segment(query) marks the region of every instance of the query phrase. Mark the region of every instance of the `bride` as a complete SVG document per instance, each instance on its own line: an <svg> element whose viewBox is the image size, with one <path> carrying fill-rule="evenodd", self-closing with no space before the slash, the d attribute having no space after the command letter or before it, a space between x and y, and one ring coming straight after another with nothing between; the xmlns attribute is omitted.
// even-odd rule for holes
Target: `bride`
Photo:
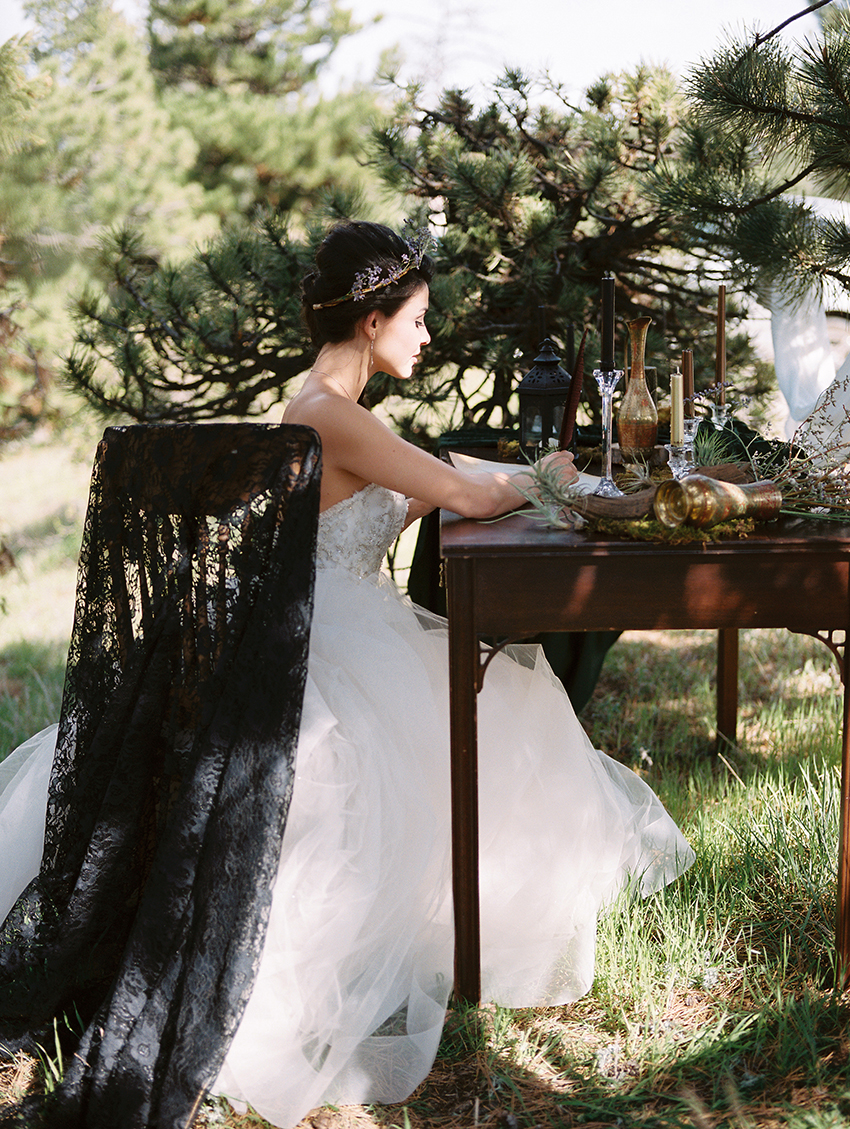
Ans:
<svg viewBox="0 0 850 1129"><path fill-rule="evenodd" d="M436 1053L452 982L453 946L451 891L447 637L444 621L409 602L379 569L387 549L405 526L438 506L471 518L492 518L524 504L517 476L466 474L402 440L357 402L369 378L378 371L407 380L430 337L426 325L432 264L421 246L375 223L341 223L329 232L303 285L304 314L318 356L301 389L287 406L283 421L312 427L321 437L323 462L314 610L294 787L263 951L253 990L212 1092L249 1106L277 1127L290 1129L316 1105L403 1101L427 1075ZM592 985L596 923L600 909L628 884L646 894L668 883L691 864L692 852L652 791L637 776L592 747L539 648L521 645L491 662L479 701L482 996L506 1006L552 1005L576 1000ZM41 843L32 841L21 873L0 877L0 917L37 869ZM22 837L14 779L0 795L0 837ZM569 454L547 456L568 481L577 475Z"/></svg>

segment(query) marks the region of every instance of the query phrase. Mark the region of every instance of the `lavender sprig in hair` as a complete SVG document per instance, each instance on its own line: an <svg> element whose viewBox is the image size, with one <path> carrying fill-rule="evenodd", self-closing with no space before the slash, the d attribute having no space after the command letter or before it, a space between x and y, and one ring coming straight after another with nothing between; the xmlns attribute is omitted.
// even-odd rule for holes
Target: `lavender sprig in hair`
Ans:
<svg viewBox="0 0 850 1129"><path fill-rule="evenodd" d="M350 291L340 297L312 304L314 310L336 306L350 300L361 301L370 293L383 288L399 280L410 271L420 266L423 256L436 244L433 235L425 228L419 228L404 239L408 249L404 252L396 263L382 266L376 264L356 274Z"/></svg>

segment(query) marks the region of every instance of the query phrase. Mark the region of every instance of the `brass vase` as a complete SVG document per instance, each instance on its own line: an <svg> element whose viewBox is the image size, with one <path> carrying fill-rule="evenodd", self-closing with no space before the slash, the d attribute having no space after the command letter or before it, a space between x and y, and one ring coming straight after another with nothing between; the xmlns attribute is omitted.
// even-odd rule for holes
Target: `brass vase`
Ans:
<svg viewBox="0 0 850 1129"><path fill-rule="evenodd" d="M645 370L645 353L647 330L653 319L646 315L628 323L631 355L631 365L628 386L620 406L617 419L619 444L624 461L638 461L649 462L657 441L658 423L657 409L647 386Z"/></svg>
<svg viewBox="0 0 850 1129"><path fill-rule="evenodd" d="M653 502L656 519L670 529L685 524L702 528L706 528L736 517L749 517L759 520L769 520L778 517L782 502L781 490L770 480L744 484L721 481L701 475L690 475L680 479L666 480L659 485Z"/></svg>

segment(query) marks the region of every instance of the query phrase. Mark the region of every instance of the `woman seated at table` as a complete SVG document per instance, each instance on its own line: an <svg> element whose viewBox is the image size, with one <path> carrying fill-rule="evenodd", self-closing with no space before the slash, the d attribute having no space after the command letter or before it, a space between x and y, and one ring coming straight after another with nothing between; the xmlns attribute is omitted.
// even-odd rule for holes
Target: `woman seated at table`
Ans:
<svg viewBox="0 0 850 1129"><path fill-rule="evenodd" d="M445 621L411 604L379 570L387 549L407 524L437 506L474 518L491 518L523 506L525 498L509 474L474 475L444 464L398 437L357 401L371 375L380 371L405 381L430 338L426 326L432 264L421 246L375 223L343 223L329 232L303 285L304 314L317 351L316 362L283 418L318 431L323 453L316 587L308 675L296 762L296 776L263 953L252 994L213 1089L287 1129L322 1102L357 1103L403 1101L428 1074L439 1042L453 972L447 642ZM689 865L694 855L652 791L636 775L593 748L538 647L525 646L497 656L489 666L479 702L482 997L510 1007L557 1004L575 1000L592 986L597 913L629 883L645 895L671 881ZM10 797L3 797L17 836L38 835L44 827ZM569 454L548 456L568 480L576 474Z"/></svg>

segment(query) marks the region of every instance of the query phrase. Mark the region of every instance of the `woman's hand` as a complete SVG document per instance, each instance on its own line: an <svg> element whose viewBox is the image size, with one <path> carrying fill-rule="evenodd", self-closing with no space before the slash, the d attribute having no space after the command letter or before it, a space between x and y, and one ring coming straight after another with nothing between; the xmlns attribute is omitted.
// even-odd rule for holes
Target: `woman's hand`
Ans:
<svg viewBox="0 0 850 1129"><path fill-rule="evenodd" d="M527 502L529 492L541 498L542 484L539 475L544 472L551 487L566 488L578 479L579 475L574 465L572 453L564 451L555 451L545 456L532 467L522 471L514 477L513 482Z"/></svg>
<svg viewBox="0 0 850 1129"><path fill-rule="evenodd" d="M577 480L580 475L574 465L574 459L572 453L565 451L557 451L544 456L540 461L540 465L548 470L555 470L559 475L562 485L568 485Z"/></svg>

